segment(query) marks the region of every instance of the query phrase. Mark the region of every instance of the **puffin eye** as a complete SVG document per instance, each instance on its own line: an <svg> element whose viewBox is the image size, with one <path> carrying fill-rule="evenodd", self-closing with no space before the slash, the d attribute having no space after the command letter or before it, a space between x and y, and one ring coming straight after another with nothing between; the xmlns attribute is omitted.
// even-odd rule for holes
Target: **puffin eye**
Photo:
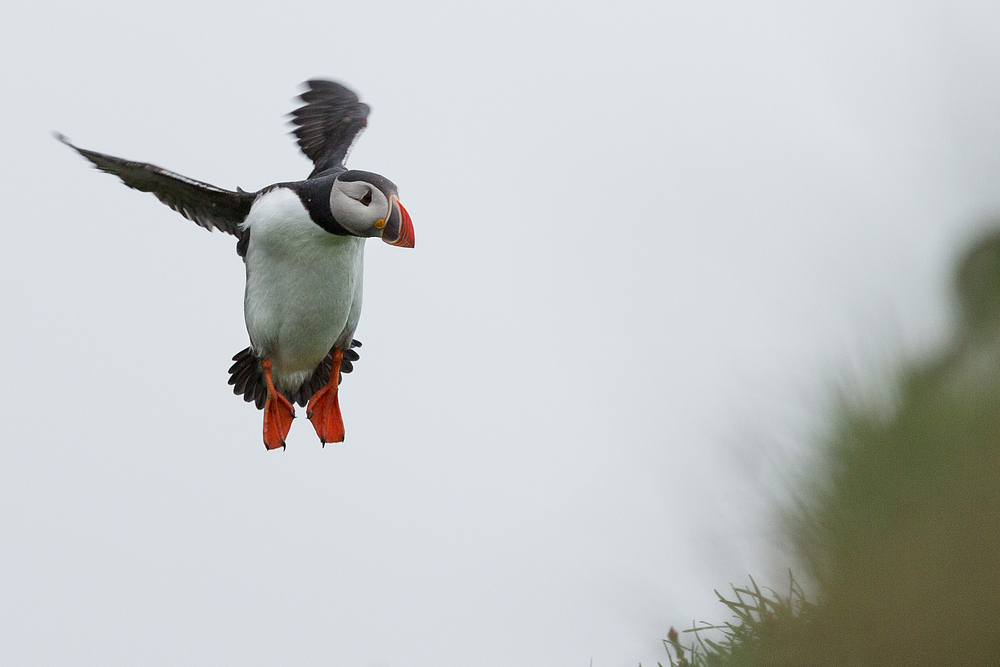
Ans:
<svg viewBox="0 0 1000 667"><path fill-rule="evenodd" d="M372 198L372 194L371 190L368 190L363 197L359 200L362 204L366 206L370 205Z"/></svg>

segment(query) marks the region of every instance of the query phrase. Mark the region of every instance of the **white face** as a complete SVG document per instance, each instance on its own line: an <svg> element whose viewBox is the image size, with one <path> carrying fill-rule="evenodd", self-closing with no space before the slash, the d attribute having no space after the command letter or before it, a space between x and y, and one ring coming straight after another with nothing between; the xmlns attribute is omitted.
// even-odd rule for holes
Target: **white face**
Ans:
<svg viewBox="0 0 1000 667"><path fill-rule="evenodd" d="M379 236L389 216L389 201L380 189L363 181L342 182L338 180L334 182L330 198L331 211L335 219L346 229L354 235L366 237Z"/></svg>

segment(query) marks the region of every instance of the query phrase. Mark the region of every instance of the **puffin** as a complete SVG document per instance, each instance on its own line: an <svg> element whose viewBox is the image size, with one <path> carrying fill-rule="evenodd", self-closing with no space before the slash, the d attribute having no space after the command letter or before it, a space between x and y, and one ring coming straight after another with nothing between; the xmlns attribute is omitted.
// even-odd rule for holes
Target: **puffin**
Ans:
<svg viewBox="0 0 1000 667"><path fill-rule="evenodd" d="M305 82L300 107L288 114L299 147L315 166L305 180L275 183L255 192L227 190L174 173L151 164L128 160L81 148L59 133L54 135L100 170L116 176L128 187L153 194L164 204L209 231L216 229L237 237L236 251L245 264L246 280L244 314L250 345L235 355L228 375L235 392L263 412L263 441L267 450L283 448L295 414L295 403L304 408L322 445L344 441L345 431L338 396L342 375L352 371L361 343L353 338L362 309L364 241L374 236L395 247L414 248L414 228L409 214L400 202L396 185L380 174L345 167L350 148L366 125L371 108L346 86L333 81L316 79Z"/></svg>

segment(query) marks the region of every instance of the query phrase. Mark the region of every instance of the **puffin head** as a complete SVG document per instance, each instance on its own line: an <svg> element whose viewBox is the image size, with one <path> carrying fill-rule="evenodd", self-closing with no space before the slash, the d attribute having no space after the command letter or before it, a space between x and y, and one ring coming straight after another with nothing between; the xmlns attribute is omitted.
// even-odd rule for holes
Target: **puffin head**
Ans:
<svg viewBox="0 0 1000 667"><path fill-rule="evenodd" d="M406 209L399 203L396 186L389 180L375 173L358 170L348 170L338 175L334 181L330 196L330 209L335 220L348 232L359 237L379 237L390 245L409 248L414 247L414 232L412 222Z"/></svg>

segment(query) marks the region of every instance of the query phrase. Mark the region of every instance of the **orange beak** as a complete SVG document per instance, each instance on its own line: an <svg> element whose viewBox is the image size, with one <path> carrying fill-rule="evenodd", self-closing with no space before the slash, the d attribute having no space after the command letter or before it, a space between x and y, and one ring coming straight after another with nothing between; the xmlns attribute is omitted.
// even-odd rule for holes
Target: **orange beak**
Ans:
<svg viewBox="0 0 1000 667"><path fill-rule="evenodd" d="M407 211L393 195L390 200L390 213L381 237L384 242L394 246L408 248L414 248L414 231L411 219Z"/></svg>

